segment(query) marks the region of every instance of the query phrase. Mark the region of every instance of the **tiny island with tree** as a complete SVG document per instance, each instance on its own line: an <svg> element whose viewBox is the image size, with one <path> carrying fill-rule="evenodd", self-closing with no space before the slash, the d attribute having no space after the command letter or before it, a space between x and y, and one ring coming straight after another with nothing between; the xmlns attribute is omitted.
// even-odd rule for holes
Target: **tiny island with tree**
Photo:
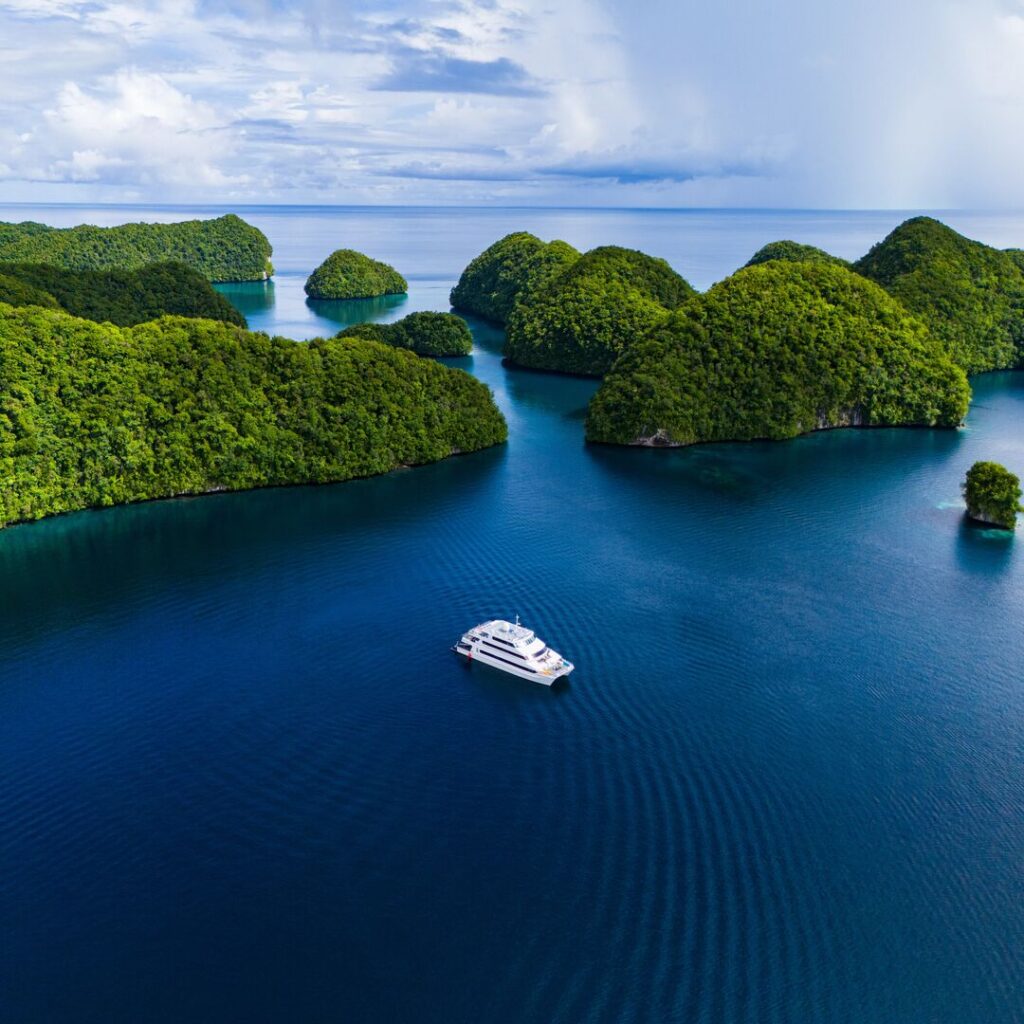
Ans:
<svg viewBox="0 0 1024 1024"><path fill-rule="evenodd" d="M1009 530L1015 530L1017 513L1024 510L1021 505L1022 491L1020 479L1002 465L991 461L977 461L970 469L962 486L969 519Z"/></svg>

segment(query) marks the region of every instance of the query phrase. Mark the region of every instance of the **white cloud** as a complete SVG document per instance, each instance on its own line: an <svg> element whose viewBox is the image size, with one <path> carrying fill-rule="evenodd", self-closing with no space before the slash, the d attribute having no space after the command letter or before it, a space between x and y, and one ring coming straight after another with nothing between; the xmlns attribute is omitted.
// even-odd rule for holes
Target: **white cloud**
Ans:
<svg viewBox="0 0 1024 1024"><path fill-rule="evenodd" d="M214 107L180 91L160 75L132 70L123 70L100 82L98 89L87 91L72 81L60 88L55 107L44 112L41 146L53 155L46 177L68 176L74 181L118 180L126 183L219 186L243 180L226 175L211 159L211 153L222 154L234 144L229 132L225 132Z"/></svg>
<svg viewBox="0 0 1024 1024"><path fill-rule="evenodd" d="M1024 5L1015 0L865 0L856 6L787 0L768 6L688 0L560 0L393 0L386 9L378 0L303 0L0 0L0 179L65 182L69 199L82 187L179 199L260 198L353 201L505 200L903 206L1022 204L1024 184L1017 170L1024 156Z"/></svg>

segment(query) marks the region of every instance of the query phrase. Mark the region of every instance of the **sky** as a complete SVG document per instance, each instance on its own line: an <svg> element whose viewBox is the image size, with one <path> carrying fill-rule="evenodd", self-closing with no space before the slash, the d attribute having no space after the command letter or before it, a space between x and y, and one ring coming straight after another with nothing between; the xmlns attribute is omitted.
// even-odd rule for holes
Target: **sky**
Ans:
<svg viewBox="0 0 1024 1024"><path fill-rule="evenodd" d="M0 0L0 201L577 205L937 209L1024 209L1024 0L704 0L410 0L389 4L350 0Z"/></svg>

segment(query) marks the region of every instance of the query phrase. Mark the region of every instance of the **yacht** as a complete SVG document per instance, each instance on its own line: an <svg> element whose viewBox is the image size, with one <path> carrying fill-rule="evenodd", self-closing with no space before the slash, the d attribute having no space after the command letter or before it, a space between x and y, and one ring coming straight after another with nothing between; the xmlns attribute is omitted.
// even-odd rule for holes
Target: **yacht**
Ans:
<svg viewBox="0 0 1024 1024"><path fill-rule="evenodd" d="M477 661L496 669L549 686L559 678L573 672L574 665L551 649L532 631L521 625L517 615L515 623L502 620L487 621L466 632L452 650L470 662Z"/></svg>

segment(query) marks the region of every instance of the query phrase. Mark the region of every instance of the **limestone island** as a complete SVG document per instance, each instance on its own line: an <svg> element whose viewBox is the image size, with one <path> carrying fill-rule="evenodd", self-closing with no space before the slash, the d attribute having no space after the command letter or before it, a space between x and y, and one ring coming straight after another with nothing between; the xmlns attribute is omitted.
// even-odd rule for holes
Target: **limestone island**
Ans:
<svg viewBox="0 0 1024 1024"><path fill-rule="evenodd" d="M339 249L331 254L310 276L305 285L305 292L312 299L337 300L375 298L387 295L404 294L409 290L406 280L391 266L351 249Z"/></svg>
<svg viewBox="0 0 1024 1024"><path fill-rule="evenodd" d="M530 368L598 377L608 372L620 354L667 317L669 313L696 294L693 288L664 261L635 250L605 245L590 251L556 273L541 287L520 296L507 322L505 354L513 363Z"/></svg>
<svg viewBox="0 0 1024 1024"><path fill-rule="evenodd" d="M1009 530L1015 530L1017 513L1024 510L1021 504L1022 491L1020 479L1000 464L989 461L977 461L970 469L962 486L968 517L975 521Z"/></svg>
<svg viewBox="0 0 1024 1024"><path fill-rule="evenodd" d="M56 308L0 306L0 527L60 513L160 498L290 484L326 483L370 476L500 444L508 429L488 387L465 372L376 341L352 338L295 342L207 319L166 317L126 328L75 317Z"/></svg>
<svg viewBox="0 0 1024 1024"><path fill-rule="evenodd" d="M454 314L438 312L417 312L408 315L397 322L384 324L370 322L351 326L338 333L339 338L354 337L373 340L399 348L407 349L419 355L433 357L448 357L469 355L472 350L472 335L464 319Z"/></svg>
<svg viewBox="0 0 1024 1024"><path fill-rule="evenodd" d="M629 445L679 446L713 441L791 438L810 431L843 426L959 426L966 413L971 393L965 375L936 338L879 286L844 267L826 262L773 261L743 269L673 312L623 352L591 402L585 426L588 440Z"/></svg>
<svg viewBox="0 0 1024 1024"><path fill-rule="evenodd" d="M61 229L34 222L0 223L0 263L46 264L72 271L138 269L149 264L163 262L183 263L212 282L236 282L265 280L275 272L270 260L273 248L264 234L235 215L226 215L218 218L171 223L131 223L113 227L82 225Z"/></svg>
<svg viewBox="0 0 1024 1024"><path fill-rule="evenodd" d="M49 264L0 264L0 300L14 306L39 306L62 309L76 316L100 323L108 322L121 326L129 326L168 315L214 319L246 327L245 317L226 298L214 289L206 277L182 263L154 263L135 269L69 270Z"/></svg>
<svg viewBox="0 0 1024 1024"><path fill-rule="evenodd" d="M903 223L852 266L858 272L883 286L910 312L920 317L947 348L954 360L968 373L1024 367L1024 268L1014 255L966 238L940 222L929 217L917 217Z"/></svg>
<svg viewBox="0 0 1024 1024"><path fill-rule="evenodd" d="M553 277L579 259L580 253L566 242L557 240L547 243L527 232L517 232L500 239L471 261L450 293L451 305L456 309L471 313L500 326L505 326L520 297L534 294L544 287Z"/></svg>

